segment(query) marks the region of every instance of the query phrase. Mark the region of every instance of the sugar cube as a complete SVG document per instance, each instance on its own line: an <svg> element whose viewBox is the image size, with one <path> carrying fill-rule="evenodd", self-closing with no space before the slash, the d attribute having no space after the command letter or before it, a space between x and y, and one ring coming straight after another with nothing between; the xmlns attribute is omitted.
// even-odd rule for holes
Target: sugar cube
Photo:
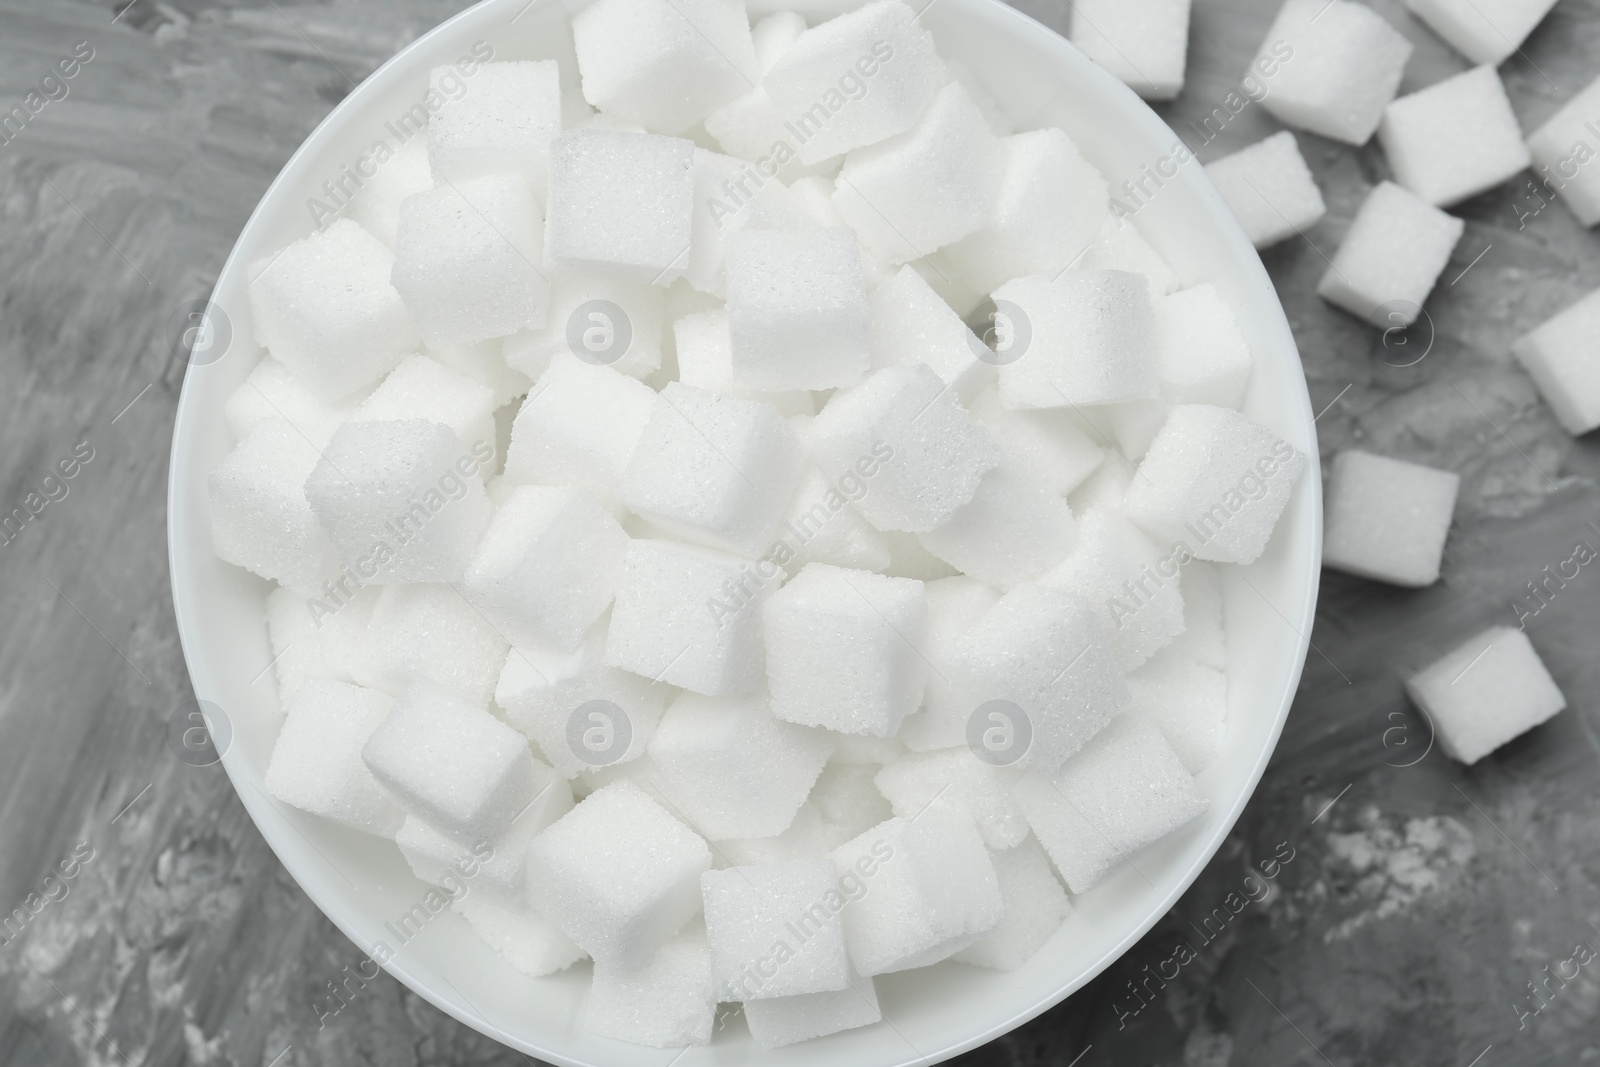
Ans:
<svg viewBox="0 0 1600 1067"><path fill-rule="evenodd" d="M387 694L329 679L309 679L287 702L287 713L270 758L264 780L268 793L282 802L364 832L387 838L393 837L404 819L404 812L377 781L361 759L362 746L387 717L395 701Z"/></svg>
<svg viewBox="0 0 1600 1067"><path fill-rule="evenodd" d="M434 182L428 160L427 138L424 129L409 134L389 158L376 166L374 174L359 185L357 193L348 205L350 217L390 248L394 248L400 205L409 196L432 189Z"/></svg>
<svg viewBox="0 0 1600 1067"><path fill-rule="evenodd" d="M380 592L359 643L352 668L356 681L398 695L420 679L450 688L474 704L487 703L507 648L506 639L455 589L443 582L385 586Z"/></svg>
<svg viewBox="0 0 1600 1067"><path fill-rule="evenodd" d="M1015 335L998 368L1001 401L1009 408L1042 408L1123 402L1157 395L1159 384L1155 354L1155 329L1149 284L1143 276L1125 271L1070 269L1053 278L1041 274L1011 281L996 290L994 299L1010 303Z"/></svg>
<svg viewBox="0 0 1600 1067"><path fill-rule="evenodd" d="M511 907L478 895L470 895L459 900L454 906L464 917L473 933L500 954L513 968L530 977L539 977L562 971L587 955L552 924L523 907Z"/></svg>
<svg viewBox="0 0 1600 1067"><path fill-rule="evenodd" d="M1084 893L1096 885L1128 855L1186 825L1207 811L1208 803L1158 728L1138 713L1124 713L1085 745L1053 778L1039 772L1026 773L1013 788L1013 796L1057 870L1074 893Z"/></svg>
<svg viewBox="0 0 1600 1067"><path fill-rule="evenodd" d="M885 537L863 519L850 502L866 492L866 485L856 476L841 477L837 484L831 483L814 467L808 464L779 530L779 544L795 554L784 566L793 574L806 564L814 562L880 572L890 565L890 553Z"/></svg>
<svg viewBox="0 0 1600 1067"><path fill-rule="evenodd" d="M256 339L307 387L326 401L335 401L375 382L418 345L418 326L389 276L396 258L384 244L352 220L344 219L293 243L271 260L253 265L248 295Z"/></svg>
<svg viewBox="0 0 1600 1067"><path fill-rule="evenodd" d="M489 386L462 375L425 356L415 355L404 359L353 412L350 421L365 422L419 420L441 423L455 431L461 451L467 453L476 447L493 451L496 445L493 393Z"/></svg>
<svg viewBox="0 0 1600 1067"><path fill-rule="evenodd" d="M1460 52L1475 63L1497 65L1519 50L1523 42L1554 5L1555 0L1406 0L1406 7Z"/></svg>
<svg viewBox="0 0 1600 1067"><path fill-rule="evenodd" d="M857 510L878 529L924 532L938 526L975 495L981 477L1000 462L999 450L989 433L976 425L956 396L929 367L921 364L877 369L862 385L835 393L810 426L805 445L826 475L836 478L853 471L868 483L867 491L856 503Z"/></svg>
<svg viewBox="0 0 1600 1067"><path fill-rule="evenodd" d="M980 392L970 406L971 414L1007 448L1029 464L1031 480L1042 489L1056 495L1065 495L1082 483L1104 459L1105 451L1085 433L1072 411L1065 409L1039 409L1009 410L1002 404L997 386Z"/></svg>
<svg viewBox="0 0 1600 1067"><path fill-rule="evenodd" d="M308 595L316 595L337 566L334 553L303 490L308 476L322 461L317 449L290 424L276 418L259 423L210 474L207 481L213 548L219 558Z"/></svg>
<svg viewBox="0 0 1600 1067"><path fill-rule="evenodd" d="M544 329L517 333L504 340L505 362L534 381L542 377L557 354L569 354L590 365L603 366L634 378L645 378L661 367L664 324L664 292L660 287L581 273L568 273L557 277L552 285L549 310Z"/></svg>
<svg viewBox="0 0 1600 1067"><path fill-rule="evenodd" d="M953 81L941 88L914 127L889 139L850 152L838 176L834 206L857 231L865 248L889 264L912 261L977 231L988 222L1001 175L999 143L964 87Z"/></svg>
<svg viewBox="0 0 1600 1067"><path fill-rule="evenodd" d="M528 184L520 176L503 174L445 183L406 199L399 207L392 282L415 319L423 341L432 346L469 344L544 325L550 285L543 269L543 220Z"/></svg>
<svg viewBox="0 0 1600 1067"><path fill-rule="evenodd" d="M682 385L712 392L733 393L732 376L731 334L726 310L722 306L688 314L673 322L673 333L679 381Z"/></svg>
<svg viewBox="0 0 1600 1067"><path fill-rule="evenodd" d="M1532 159L1496 68L1487 65L1476 67L1389 103L1377 133L1397 182L1431 204L1445 208L1499 185L1530 165Z"/></svg>
<svg viewBox="0 0 1600 1067"><path fill-rule="evenodd" d="M812 562L762 604L768 676L773 712L781 720L848 733L888 737L897 731L903 717L919 708L929 668L920 648L927 622L922 583L918 581Z"/></svg>
<svg viewBox="0 0 1600 1067"><path fill-rule="evenodd" d="M1566 708L1566 701L1523 629L1492 627L1466 641L1406 681L1406 693L1427 715L1441 747L1451 758L1469 765Z"/></svg>
<svg viewBox="0 0 1600 1067"><path fill-rule="evenodd" d="M687 692L679 696L668 708L649 746L650 782L708 841L768 837L784 832L807 797L831 750L831 744L823 734L777 720L765 699L749 697L710 698Z"/></svg>
<svg viewBox="0 0 1600 1067"><path fill-rule="evenodd" d="M694 930L664 943L646 963L633 967L597 960L582 1023L588 1032L637 1044L663 1048L710 1044L717 1005L712 992L710 956L705 936Z"/></svg>
<svg viewBox="0 0 1600 1067"><path fill-rule="evenodd" d="M744 229L727 239L727 304L732 350L732 376L735 387L748 390L777 391L842 387L857 384L868 367L868 304L857 239L847 227L822 230L789 231Z"/></svg>
<svg viewBox="0 0 1600 1067"><path fill-rule="evenodd" d="M665 540L635 539L627 546L605 649L607 662L645 677L709 695L748 693L761 685L765 655L760 620L760 603L781 571L773 565L771 575L763 579L756 564L737 556Z"/></svg>
<svg viewBox="0 0 1600 1067"><path fill-rule="evenodd" d="M1191 0L1074 0L1069 40L1144 98L1151 100L1171 100L1177 97L1184 83Z"/></svg>
<svg viewBox="0 0 1600 1067"><path fill-rule="evenodd" d="M491 406L497 412L511 401L524 396L529 392L535 375L528 375L508 365L504 346L499 338L470 345L450 345L427 348L427 355L443 366L489 387L492 397Z"/></svg>
<svg viewBox="0 0 1600 1067"><path fill-rule="evenodd" d="M690 253L683 277L698 290L720 297L726 295L726 247L734 235L749 230L811 229L815 224L805 205L779 180L772 179L769 167L699 148L695 152L695 201Z"/></svg>
<svg viewBox="0 0 1600 1067"><path fill-rule="evenodd" d="M1364 144L1378 127L1384 109L1394 97L1413 45L1372 8L1347 0L1287 0L1263 40L1251 68L1262 76L1269 91L1261 98L1261 106L1283 123L1354 145Z"/></svg>
<svg viewBox="0 0 1600 1067"><path fill-rule="evenodd" d="M562 268L583 270L620 280L652 285L668 284L682 274L688 262L694 206L694 142L676 137L585 129L565 132L551 143L551 170L546 250L551 262ZM636 0L601 0L584 14L612 4ZM692 0L696 3L721 4L726 0ZM640 0L665 7L667 0Z"/></svg>
<svg viewBox="0 0 1600 1067"><path fill-rule="evenodd" d="M1461 478L1456 473L1352 449L1335 456L1328 484L1323 549L1323 566L1392 584L1419 588L1436 582Z"/></svg>
<svg viewBox="0 0 1600 1067"><path fill-rule="evenodd" d="M1029 838L1012 848L991 851L990 855L1004 906L1002 920L991 933L954 955L954 961L1003 971L1016 970L1049 940L1072 910L1067 895L1051 870L1049 860L1037 840Z"/></svg>
<svg viewBox="0 0 1600 1067"><path fill-rule="evenodd" d="M849 988L840 991L813 993L751 1001L745 1004L744 1013L753 1039L764 1049L770 1050L878 1022L882 1017L873 980L851 973Z"/></svg>
<svg viewBox="0 0 1600 1067"><path fill-rule="evenodd" d="M504 476L514 483L581 486L605 498L613 494L643 434L657 399L654 389L609 367L590 364L569 353L557 353L523 404L514 423Z"/></svg>
<svg viewBox="0 0 1600 1067"><path fill-rule="evenodd" d="M1242 402L1253 364L1250 349L1229 306L1218 294L1214 286L1208 283L1158 298L1154 301L1155 347L1162 398L1173 403L1200 403L1237 408Z"/></svg>
<svg viewBox="0 0 1600 1067"><path fill-rule="evenodd" d="M959 747L907 755L883 767L874 778L877 788L891 804L894 815L914 820L930 803L948 806L969 817L990 849L1009 849L1028 836L1028 826L1008 794L1012 780L1010 772L978 759L967 747Z"/></svg>
<svg viewBox="0 0 1600 1067"><path fill-rule="evenodd" d="M497 173L516 173L524 179L536 198L542 198L547 184L550 142L561 130L560 69L554 59L482 63L476 69L463 92L455 89L463 84L459 71L448 65L430 71L430 90L439 97L440 105L430 118L427 134L429 165L440 183L457 182Z"/></svg>
<svg viewBox="0 0 1600 1067"><path fill-rule="evenodd" d="M454 581L462 577L474 546L489 518L489 503L477 468L490 451L464 452L456 433L438 422L407 420L347 423L336 433L304 483L304 496L344 562L362 578L376 583Z"/></svg>
<svg viewBox="0 0 1600 1067"><path fill-rule="evenodd" d="M1197 560L1191 560L1183 565L1180 588L1184 606L1184 631L1167 646L1166 654L1183 655L1216 670L1225 671L1228 665L1225 634L1223 626L1223 600L1218 568L1214 564Z"/></svg>
<svg viewBox="0 0 1600 1067"><path fill-rule="evenodd" d="M326 402L298 381L282 363L268 356L259 361L244 381L229 397L224 405L224 415L233 438L241 442L261 423L275 420L287 423L316 450L324 446L353 409L349 402Z"/></svg>
<svg viewBox="0 0 1600 1067"><path fill-rule="evenodd" d="M1208 405L1175 405L1138 469L1125 497L1126 514L1165 546L1182 547L1198 559L1248 564L1260 556L1306 463L1304 454L1238 412Z"/></svg>
<svg viewBox="0 0 1600 1067"><path fill-rule="evenodd" d="M1082 516L1076 548L1042 580L1075 593L1093 606L1123 670L1132 670L1181 633L1185 621L1178 579L1182 556L1181 550L1163 551L1127 519L1111 509L1095 507Z"/></svg>
<svg viewBox="0 0 1600 1067"><path fill-rule="evenodd" d="M534 840L529 856L528 877L530 899L543 914L597 961L622 969L640 967L701 909L699 876L711 866L711 852L703 840L632 782L620 781L596 790ZM709 1001L709 963L707 959L706 990Z"/></svg>
<svg viewBox="0 0 1600 1067"><path fill-rule="evenodd" d="M1313 227L1326 213L1325 201L1300 151L1293 132L1281 131L1243 149L1207 164L1205 169L1255 247L1266 248Z"/></svg>
<svg viewBox="0 0 1600 1067"><path fill-rule="evenodd" d="M1119 270L1143 275L1147 281L1151 298L1176 291L1181 285L1171 268L1131 221L1110 214L1103 223L1095 241L1076 263L1077 267L1087 270Z"/></svg>
<svg viewBox="0 0 1600 1067"><path fill-rule="evenodd" d="M880 284L870 295L870 347L873 367L901 366L925 363L946 383L954 383L973 366L981 343L971 330L911 265L905 265Z"/></svg>
<svg viewBox="0 0 1600 1067"><path fill-rule="evenodd" d="M1321 297L1384 329L1409 326L1420 315L1422 307L1464 231L1464 222L1442 211L1400 186L1386 181L1376 186L1362 203L1345 237L1316 290Z"/></svg>
<svg viewBox="0 0 1600 1067"><path fill-rule="evenodd" d="M1594 348L1594 339L1600 329L1600 290L1590 294L1518 339L1512 347L1513 355L1532 378L1563 427L1571 434L1583 434L1600 426L1600 361Z"/></svg>
<svg viewBox="0 0 1600 1067"><path fill-rule="evenodd" d="M924 649L931 666L922 711L906 720L899 735L911 750L919 752L956 747L967 742L968 719L985 697L975 697L962 673L961 653L968 634L1000 597L995 590L964 575L926 582L925 593L928 616L927 638Z"/></svg>
<svg viewBox="0 0 1600 1067"><path fill-rule="evenodd" d="M1595 133L1596 116L1600 116L1600 77L1576 94L1529 136L1527 142L1539 182L1557 193L1584 226L1591 227L1600 221L1600 168L1587 166L1600 146Z"/></svg>
<svg viewBox="0 0 1600 1067"><path fill-rule="evenodd" d="M713 110L755 87L759 76L745 7L736 0L600 0L575 14L571 25L584 98L603 112L665 134L677 134L704 120Z"/></svg>
<svg viewBox="0 0 1600 1067"><path fill-rule="evenodd" d="M1075 540L1075 523L1066 501L1036 482L1033 466L1017 453L1003 452L1001 463L984 475L971 501L956 510L944 524L919 536L923 545L936 556L970 576L1003 588L1038 577L1067 556Z"/></svg>
<svg viewBox="0 0 1600 1067"><path fill-rule="evenodd" d="M837 890L834 864L826 855L797 861L707 871L701 877L707 937L710 946L714 994L719 1001L750 1001L802 994L845 990L849 985L850 971L844 940L842 920L843 900Z"/></svg>
<svg viewBox="0 0 1600 1067"><path fill-rule="evenodd" d="M1168 648L1126 677L1130 695L1129 711L1143 715L1157 726L1187 770L1193 775L1210 764L1221 751L1227 713L1227 680L1223 671L1202 664Z"/></svg>

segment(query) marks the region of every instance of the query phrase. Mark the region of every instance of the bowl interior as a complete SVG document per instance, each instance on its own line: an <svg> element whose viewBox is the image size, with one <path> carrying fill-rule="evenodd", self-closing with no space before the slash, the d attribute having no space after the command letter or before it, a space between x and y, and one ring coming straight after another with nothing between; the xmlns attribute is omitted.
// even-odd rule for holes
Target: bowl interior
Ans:
<svg viewBox="0 0 1600 1067"><path fill-rule="evenodd" d="M411 988L461 1021L529 1054L560 1064L659 1067L672 1054L587 1035L579 1027L589 968L538 980L523 977L470 934L463 921L446 908L406 940L395 921L426 900L427 888L412 875L394 846L289 809L267 796L262 780L280 721L263 613L264 582L214 559L210 541L205 478L233 446L220 409L258 359L245 298L247 267L315 228L308 200L381 137L426 91L428 69L467 54L475 41L489 41L497 59L556 58L573 70L565 10L547 0L487 0L432 31L365 80L307 140L265 195L221 272L214 299L234 327L232 346L220 361L190 368L183 389L172 450L169 523L175 611L196 695L222 709L233 730L223 763L258 827L291 874L342 931ZM938 1061L993 1038L1080 988L1135 942L1172 904L1218 848L1259 779L1287 714L1306 653L1320 558L1320 485L1314 461L1298 485L1265 555L1249 569L1223 568L1229 644L1229 717L1226 750L1198 779L1212 806L1206 817L1146 852L1097 890L1074 900L1075 912L1023 968L1007 974L950 964L878 979L886 1023L767 1053L757 1050L739 1019L730 1021L711 1047L690 1049L677 1064L761 1062L868 1067ZM932 0L922 16L944 55L971 68L1022 129L1056 124L1067 130L1115 188L1172 155L1180 140L1137 97L1052 32L995 0ZM1196 162L1178 167L1133 219L1186 285L1211 281L1233 307L1257 360L1244 411L1312 457L1317 449L1305 382L1288 324L1260 261Z"/></svg>

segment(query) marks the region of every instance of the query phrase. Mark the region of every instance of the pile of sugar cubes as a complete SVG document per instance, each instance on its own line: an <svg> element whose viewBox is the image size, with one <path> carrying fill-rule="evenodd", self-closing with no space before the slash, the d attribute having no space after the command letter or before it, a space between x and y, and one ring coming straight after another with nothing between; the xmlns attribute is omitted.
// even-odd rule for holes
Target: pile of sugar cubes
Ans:
<svg viewBox="0 0 1600 1067"><path fill-rule="evenodd" d="M815 25L787 11L754 22L731 0L599 0L572 19L576 71L552 61L464 62L433 77L466 85L363 189L349 213L254 267L249 316L266 355L225 407L238 445L209 477L216 554L274 583L265 608L284 716L266 782L276 800L394 842L423 882L466 887L453 903L475 934L533 977L593 960L583 1025L595 1034L658 1047L710 1042L717 1005L738 1002L758 1044L779 1046L879 1021L875 976L942 963L1013 970L1048 941L1071 907L1137 852L1208 809L1194 778L1225 746L1228 691L1220 569L1260 557L1307 458L1240 412L1253 360L1231 308L1212 284L1185 288L1136 230L1111 216L1105 180L1060 128L1014 131L972 73L943 61L910 6L879 0Z"/></svg>

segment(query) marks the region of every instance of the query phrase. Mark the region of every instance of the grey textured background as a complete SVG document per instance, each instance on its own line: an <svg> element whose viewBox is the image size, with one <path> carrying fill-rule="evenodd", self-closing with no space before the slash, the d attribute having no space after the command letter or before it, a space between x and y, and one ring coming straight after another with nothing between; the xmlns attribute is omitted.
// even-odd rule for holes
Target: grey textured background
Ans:
<svg viewBox="0 0 1600 1067"><path fill-rule="evenodd" d="M310 1002L357 953L296 888L251 826L220 768L190 768L167 750L167 720L190 695L170 608L163 513L168 440L183 366L169 357L164 322L175 305L206 294L238 230L279 166L355 80L459 5L441 0L376 0L307 7L253 0L138 0L128 8L44 0L0 0L0 101L7 110L80 39L96 57L0 157L0 511L9 511L82 441L95 458L0 557L0 912L19 906L64 861L75 871L66 892L0 950L0 1064L515 1064L524 1059L447 1018L385 975L319 1032ZM1587 966L1533 1017L1527 985L1583 943L1600 947L1600 742L1597 721L1600 579L1589 566L1528 628L1571 708L1469 771L1424 748L1400 691L1401 674L1488 622L1508 622L1524 585L1583 541L1600 548L1600 447L1563 434L1507 354L1511 339L1600 283L1600 240L1555 204L1518 230L1514 185L1462 205L1468 229L1428 308L1437 333L1429 357L1408 370L1383 366L1375 332L1323 304L1311 292L1366 188L1386 174L1381 153L1300 137L1331 208L1320 226L1266 254L1300 342L1326 456L1349 444L1449 467L1465 478L1441 584L1413 593L1328 574L1302 688L1272 766L1237 829L1197 884L1143 942L1087 990L1015 1033L958 1061L965 1064L1439 1064L1580 1064L1600 1059L1600 965ZM1563 0L1502 74L1526 129L1600 73L1600 3ZM1177 125L1218 105L1266 30L1274 0L1196 0L1186 91L1165 113ZM1250 905L1137 1014L1126 985L1167 956L1282 841L1295 852L1268 899ZM1403 92L1466 66L1391 0L1374 4L1417 43ZM1210 159L1278 128L1252 106L1201 157ZM1063 0L1022 0L1025 11L1064 31Z"/></svg>

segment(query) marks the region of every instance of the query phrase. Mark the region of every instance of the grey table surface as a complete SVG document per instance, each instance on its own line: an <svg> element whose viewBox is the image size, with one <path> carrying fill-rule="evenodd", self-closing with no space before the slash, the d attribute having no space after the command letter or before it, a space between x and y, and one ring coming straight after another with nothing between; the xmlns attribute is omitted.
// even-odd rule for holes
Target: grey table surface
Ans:
<svg viewBox="0 0 1600 1067"><path fill-rule="evenodd" d="M381 60L462 5L445 0L373 0L293 7L287 0L0 1L0 105L18 104L54 62L87 40L95 57L0 155L0 512L19 505L75 449L94 458L0 554L0 914L49 889L53 899L0 947L0 1063L15 1065L515 1064L524 1058L457 1023L384 975L321 1029L311 1002L357 953L296 886L256 833L220 767L192 768L168 750L168 722L190 695L169 593L164 515L169 436L184 366L168 348L166 319L176 305L205 295L251 208L302 137ZM1272 764L1234 832L1194 886L1145 939L1085 990L1011 1034L958 1060L962 1064L1572 1065L1600 1060L1600 969L1590 965L1534 1002L1529 986L1600 940L1600 656L1600 580L1587 567L1527 628L1570 703L1563 715L1469 769L1428 752L1401 692L1402 675L1482 625L1511 622L1524 586L1583 542L1600 548L1600 446L1563 434L1507 352L1514 337L1600 284L1600 241L1558 204L1520 221L1530 196L1515 183L1460 206L1468 228L1428 307L1435 337L1427 358L1407 369L1387 365L1376 332L1320 302L1313 289L1365 191L1387 173L1376 146L1355 150L1303 134L1300 141L1330 206L1320 225L1264 255L1301 346L1324 458L1355 445L1460 471L1462 491L1439 585L1413 593L1327 573L1302 685ZM1530 129L1600 72L1600 0L1562 0L1503 72L1518 117ZM1195 0L1187 87L1162 113L1178 128L1221 104L1271 20L1274 0ZM1373 4L1417 44L1401 91L1425 86L1467 65L1392 0ZM1295 854L1267 898L1244 907L1212 941L1198 927L1282 841ZM1200 156L1208 160L1278 129L1259 107L1246 108ZM1145 1001L1130 992L1187 937L1199 954ZM1064 32L1065 0L1018 0L1028 13Z"/></svg>

